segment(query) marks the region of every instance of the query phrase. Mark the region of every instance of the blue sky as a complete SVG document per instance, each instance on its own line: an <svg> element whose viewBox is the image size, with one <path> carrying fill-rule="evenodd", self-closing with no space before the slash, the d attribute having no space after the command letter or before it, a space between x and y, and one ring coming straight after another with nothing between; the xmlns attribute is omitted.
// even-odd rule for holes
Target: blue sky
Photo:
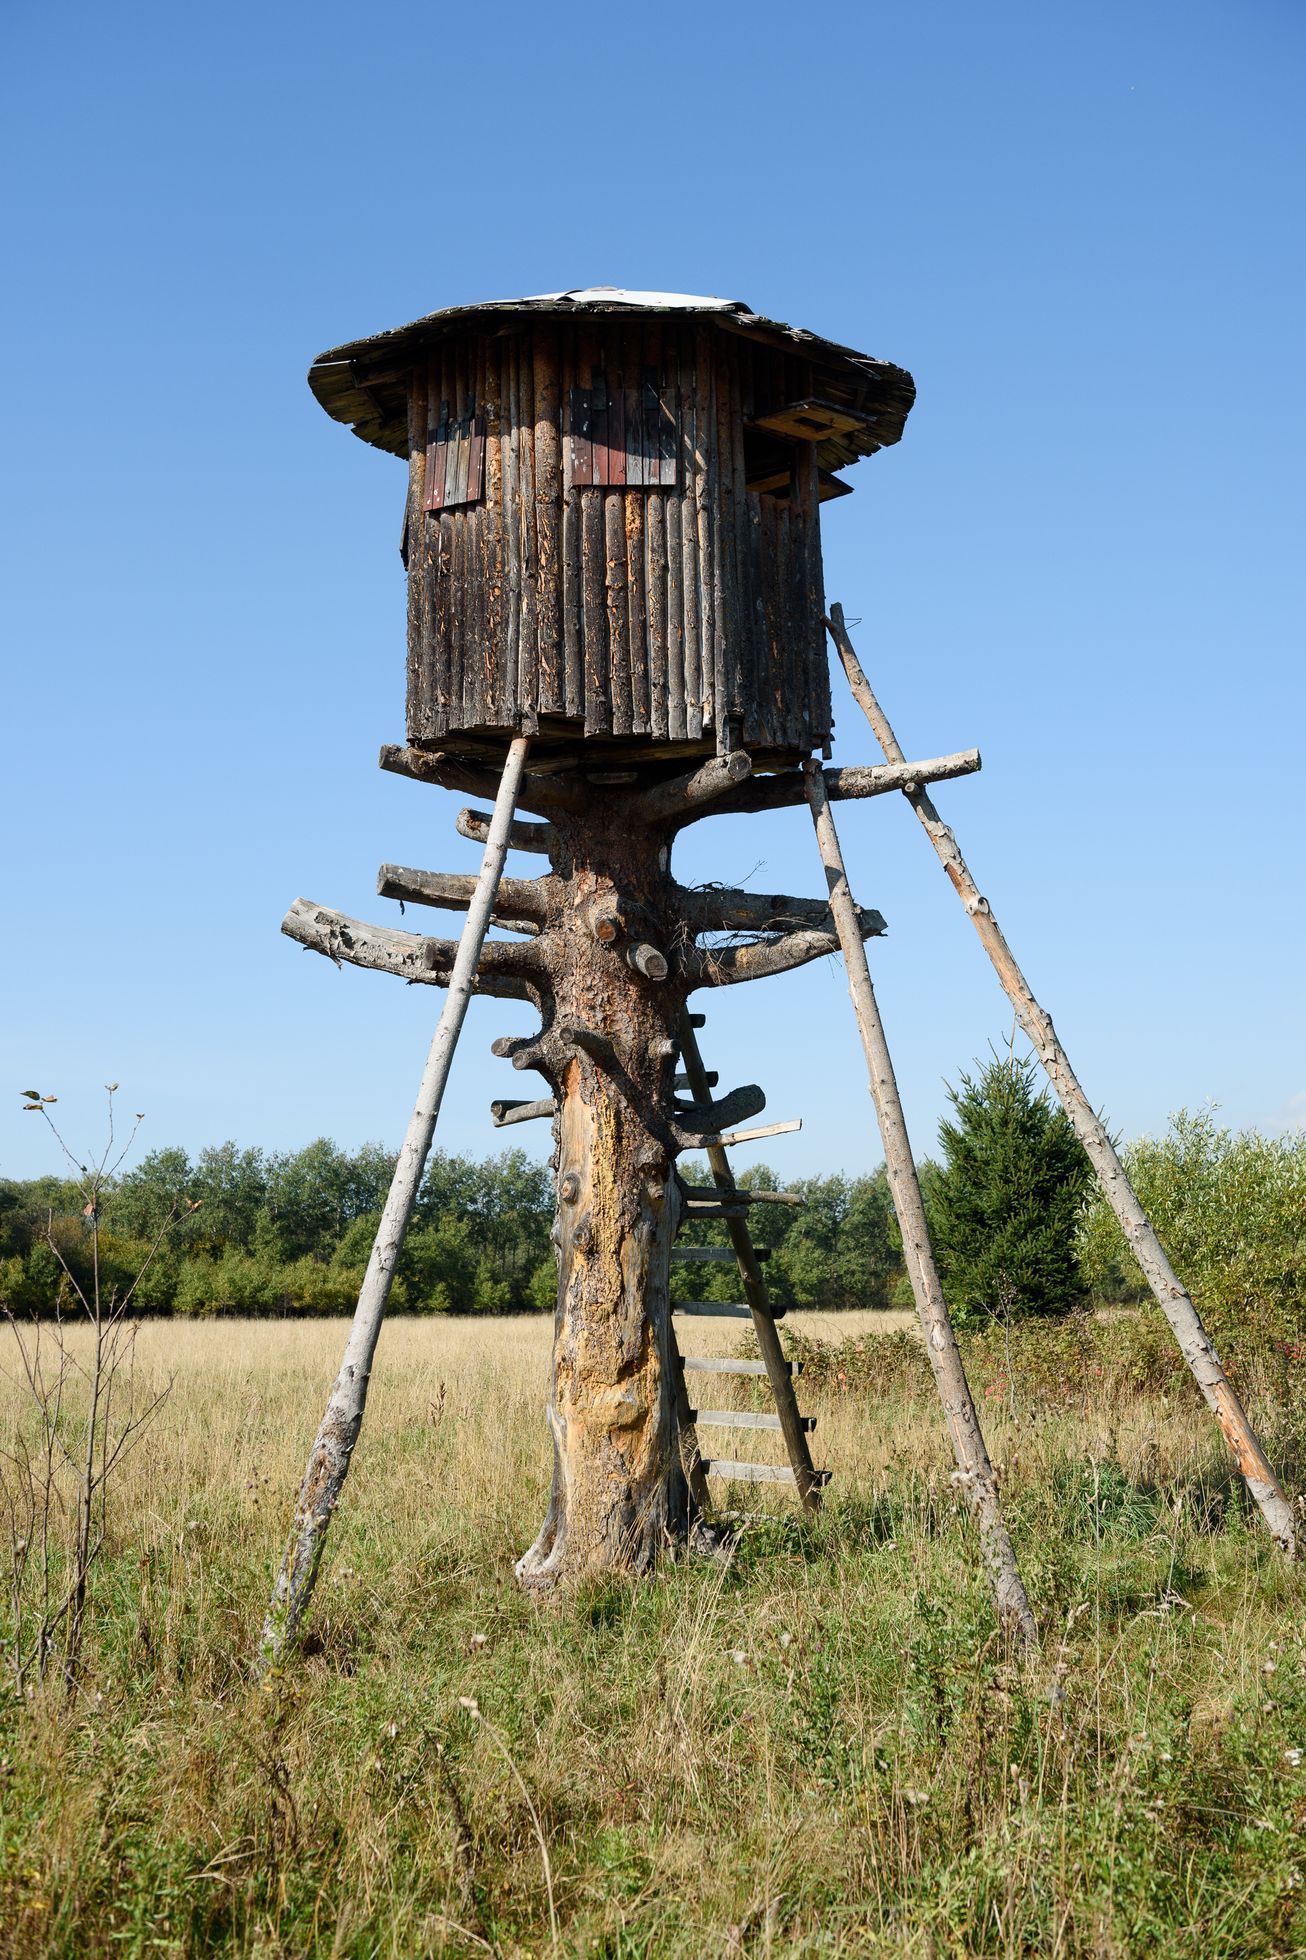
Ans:
<svg viewBox="0 0 1306 1960"><path fill-rule="evenodd" d="M1217 4L684 6L341 4L109 9L10 0L5 26L5 642L5 972L0 1173L50 1168L45 1134L18 1114L20 1087L55 1091L77 1137L97 1134L101 1082L119 1080L150 1144L399 1140L440 997L305 957L276 928L296 893L379 918L396 910L371 894L381 860L472 870L478 853L452 832L458 798L380 774L375 750L402 735L404 594L396 547L405 471L324 417L303 381L318 349L451 303L594 283L720 293L910 367L920 392L903 444L853 471L857 494L826 508L826 575L909 755L979 744L985 771L938 797L1093 1097L1127 1135L1210 1098L1233 1124L1305 1121L1302 888L1303 16L1285 0ZM841 824L857 896L890 919L873 961L917 1148L930 1149L947 1080L1009 1030L1010 1014L978 944L905 804L849 806ZM726 1085L755 1078L805 1130L768 1153L794 1175L880 1158L842 974L833 963L713 999L704 1050ZM816 893L821 881L805 816L699 824L678 859L681 873ZM531 1022L522 1006L474 1003L440 1126L444 1146L479 1154L501 1146L486 1105L521 1085L488 1043ZM836 759L876 759L868 729L841 696Z"/></svg>

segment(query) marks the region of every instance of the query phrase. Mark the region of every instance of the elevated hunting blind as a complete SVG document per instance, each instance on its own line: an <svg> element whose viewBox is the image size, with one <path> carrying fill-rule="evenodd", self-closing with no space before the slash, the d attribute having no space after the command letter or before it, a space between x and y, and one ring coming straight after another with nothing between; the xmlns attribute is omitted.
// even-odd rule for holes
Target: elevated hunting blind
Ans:
<svg viewBox="0 0 1306 1960"><path fill-rule="evenodd" d="M457 816L458 832L485 845L479 876L382 865L381 895L467 914L458 940L364 922L300 898L282 928L311 951L448 991L365 1276L341 1368L312 1448L262 1637L265 1668L295 1642L361 1424L373 1353L470 995L529 1002L539 1028L493 1041L495 1056L544 1077L546 1095L491 1103L494 1124L552 1124L558 1290L549 1413L554 1473L545 1524L517 1567L521 1583L544 1591L578 1574L647 1570L668 1544L719 1543L730 1522L720 1503L743 1486L780 1485L814 1509L829 1475L814 1465L804 1416L748 1219L754 1204L802 1202L795 1194L738 1188L727 1155L733 1145L798 1129L797 1119L748 1129L766 1102L756 1083L714 1096L689 997L843 955L915 1301L957 1465L957 1489L974 1515L1002 1627L1025 1643L1035 1631L942 1289L864 942L885 930L879 913L853 904L831 805L899 790L906 796L973 922L1274 1537L1295 1549L1294 1515L1193 1307L1140 1207L1111 1143L927 789L980 768L976 749L908 762L858 661L837 605L824 614L819 505L850 488L840 470L900 438L914 392L907 372L717 299L598 288L449 310L319 356L309 382L330 414L410 466L402 545L409 586L407 740L380 753L385 769L493 801ZM677 883L670 862L679 830L713 813L780 811L804 803L811 810L824 883L816 899ZM831 730L826 634L886 759L877 765L822 769ZM743 1300L671 1302L668 1269L673 1261L735 1263ZM676 1326L687 1315L750 1328L757 1354L684 1355ZM676 1245L685 1223L720 1219L728 1245ZM508 849L547 859L540 877L504 877ZM690 1183L675 1166L688 1150L705 1154L711 1181ZM732 1431L753 1443L745 1461L711 1447ZM746 1396L765 1382L770 1409Z"/></svg>
<svg viewBox="0 0 1306 1960"><path fill-rule="evenodd" d="M915 390L904 370L714 298L596 289L446 310L411 325L331 350L314 362L309 383L329 414L410 465L402 546L409 580L408 742L482 755L528 733L536 756L609 750L626 762L748 749L755 763L797 760L828 743L831 730L818 510L821 502L852 487L837 472L900 438Z"/></svg>

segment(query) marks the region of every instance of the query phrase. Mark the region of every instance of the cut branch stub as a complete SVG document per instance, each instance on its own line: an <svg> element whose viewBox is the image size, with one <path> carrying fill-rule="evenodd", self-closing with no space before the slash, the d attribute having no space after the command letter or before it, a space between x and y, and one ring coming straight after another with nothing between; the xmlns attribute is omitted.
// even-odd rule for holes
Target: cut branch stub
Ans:
<svg viewBox="0 0 1306 1960"><path fill-rule="evenodd" d="M491 1044L491 1052L497 1059L510 1059L516 1066L518 1056L534 1049L539 1038L538 1036L525 1035L498 1037ZM530 1066L528 1062L522 1066Z"/></svg>
<svg viewBox="0 0 1306 1960"><path fill-rule="evenodd" d="M827 901L710 886L693 888L677 886L675 893L676 910L692 933L739 931L777 932L811 927L833 936L835 929L833 914ZM858 916L865 938L884 933L887 923L878 911L858 907Z"/></svg>
<svg viewBox="0 0 1306 1960"><path fill-rule="evenodd" d="M688 821L688 812L697 811L707 814L721 798L733 790L751 774L752 759L742 750L729 755L715 758L689 774L671 778L650 788L633 800L633 814L643 823L652 825L667 820Z"/></svg>
<svg viewBox="0 0 1306 1960"><path fill-rule="evenodd" d="M645 979L659 984L668 978L669 963L665 955L655 947L643 942L625 948L625 957L629 965Z"/></svg>
<svg viewBox="0 0 1306 1960"><path fill-rule="evenodd" d="M530 1101L496 1100L491 1102L490 1107L492 1122L496 1128L552 1116L556 1113L558 1103L551 1097Z"/></svg>
<svg viewBox="0 0 1306 1960"><path fill-rule="evenodd" d="M466 911L475 893L477 880L469 875L427 871L383 863L378 872L377 889L379 896L451 910ZM530 880L503 878L491 913L496 924L528 933L538 931L548 915L548 879Z"/></svg>
<svg viewBox="0 0 1306 1960"><path fill-rule="evenodd" d="M762 1112L766 1103L765 1094L758 1084L743 1085L714 1101L673 1105L672 1131L683 1150L705 1147L705 1141Z"/></svg>
<svg viewBox="0 0 1306 1960"><path fill-rule="evenodd" d="M557 1026L556 1033L561 1041L587 1053L610 1073L619 1066L618 1059L614 1045L610 1038L580 1023L564 1023Z"/></svg>
<svg viewBox="0 0 1306 1960"><path fill-rule="evenodd" d="M509 848L548 855L555 840L555 834L550 824L518 821L511 825L509 835ZM491 818L488 813L464 807L458 814L454 824L458 834L473 842L484 843L488 835Z"/></svg>

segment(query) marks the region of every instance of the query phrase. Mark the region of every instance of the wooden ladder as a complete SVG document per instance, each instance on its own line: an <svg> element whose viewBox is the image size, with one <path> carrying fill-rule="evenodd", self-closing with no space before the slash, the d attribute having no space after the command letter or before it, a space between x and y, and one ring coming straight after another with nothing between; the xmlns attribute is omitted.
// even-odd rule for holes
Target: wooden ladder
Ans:
<svg viewBox="0 0 1306 1960"><path fill-rule="evenodd" d="M775 1322L785 1313L770 1302L761 1264L767 1249L755 1247L746 1220L749 1197L736 1186L723 1142L705 1148L714 1183L699 1190L710 1202L688 1208L684 1219L721 1218L726 1226L732 1248L673 1248L672 1259L701 1261L736 1260L747 1301L746 1306L704 1301L674 1304L671 1337L679 1425L686 1442L686 1474L694 1500L705 1511L712 1507L707 1477L743 1482L793 1484L803 1509L816 1510L831 1473L814 1468L807 1438L817 1420L800 1414L794 1390L794 1374L802 1367L787 1360ZM683 1357L675 1329L675 1316L708 1317L752 1323L761 1359L756 1361L723 1356ZM697 1432L703 1427L778 1431L783 1436L789 1465L743 1462L703 1454ZM701 1408L691 1401L686 1375L702 1376L705 1389L716 1376L767 1377L777 1413ZM704 1068L695 1033L705 1017L683 1013L677 1034L687 1090L698 1103L709 1101L712 1083Z"/></svg>

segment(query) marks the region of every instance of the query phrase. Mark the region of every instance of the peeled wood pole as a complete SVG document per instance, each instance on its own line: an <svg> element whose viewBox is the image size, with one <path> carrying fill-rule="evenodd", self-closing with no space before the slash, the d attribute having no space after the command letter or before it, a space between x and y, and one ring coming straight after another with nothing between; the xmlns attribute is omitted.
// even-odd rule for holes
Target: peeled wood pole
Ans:
<svg viewBox="0 0 1306 1960"><path fill-rule="evenodd" d="M1036 1644L1034 1620L1002 1514L992 1468L946 1306L929 1236L920 1187L897 1085L820 765L810 759L804 766L807 790L863 1048L885 1154L890 1188L901 1231L908 1272L958 1466L960 1485L976 1519L1000 1623L1022 1645Z"/></svg>
<svg viewBox="0 0 1306 1960"><path fill-rule="evenodd" d="M1178 1342L1182 1355L1220 1426L1239 1469L1275 1540L1290 1555L1298 1550L1292 1508L1220 1362L1188 1292L1179 1281L1133 1189L1107 1131L1087 1099L1047 1013L1036 1000L961 852L951 829L941 819L927 792L919 786L904 790L976 929L1020 1022L1089 1157L1110 1206ZM903 761L905 755L865 676L847 632L841 607L835 604L828 624L854 695L890 763Z"/></svg>
<svg viewBox="0 0 1306 1960"><path fill-rule="evenodd" d="M312 1593L330 1519L341 1492L362 1421L371 1366L392 1281L431 1145L456 1043L466 1014L503 867L530 743L519 737L511 743L497 795L482 866L450 974L446 999L431 1043L421 1083L364 1276L343 1360L309 1459L284 1556L262 1630L258 1667L262 1675L294 1647Z"/></svg>

